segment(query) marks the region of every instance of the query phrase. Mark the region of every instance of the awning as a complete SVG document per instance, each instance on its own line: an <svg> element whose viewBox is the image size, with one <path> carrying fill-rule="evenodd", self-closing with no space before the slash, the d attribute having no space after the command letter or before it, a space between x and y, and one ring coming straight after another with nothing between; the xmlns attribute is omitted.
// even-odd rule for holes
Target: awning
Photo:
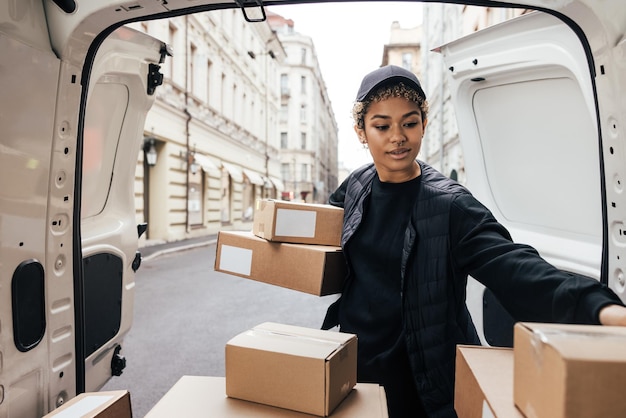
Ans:
<svg viewBox="0 0 626 418"><path fill-rule="evenodd" d="M208 157L197 153L194 155L195 161L205 172L211 171L218 172L220 171L219 167Z"/></svg>
<svg viewBox="0 0 626 418"><path fill-rule="evenodd" d="M259 185L264 185L265 183L262 176L256 172L252 170L244 168L243 169L243 173L249 180L252 184Z"/></svg>
<svg viewBox="0 0 626 418"><path fill-rule="evenodd" d="M222 161L222 165L226 170L234 181L239 182L243 182L243 174L242 169L238 166L229 163L223 162Z"/></svg>
<svg viewBox="0 0 626 418"><path fill-rule="evenodd" d="M283 182L279 179L275 177L270 177L270 179L275 186L277 190L277 191L281 191L285 189Z"/></svg>

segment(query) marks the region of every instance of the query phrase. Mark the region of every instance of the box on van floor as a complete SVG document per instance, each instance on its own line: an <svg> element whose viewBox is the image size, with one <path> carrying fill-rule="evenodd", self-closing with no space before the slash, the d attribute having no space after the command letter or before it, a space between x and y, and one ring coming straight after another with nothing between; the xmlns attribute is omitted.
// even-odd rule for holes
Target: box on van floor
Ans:
<svg viewBox="0 0 626 418"><path fill-rule="evenodd" d="M226 397L225 392L225 377L183 376L157 403L148 413L145 418L170 418L174 417L197 418L215 417L224 418L311 418L313 415L242 400ZM384 389L376 384L358 383L331 415L332 418L388 418L386 399Z"/></svg>
<svg viewBox="0 0 626 418"><path fill-rule="evenodd" d="M127 390L119 390L117 391L87 392L78 395L63 405L43 417L46 418L73 418L77 417L86 418L132 418L132 414L130 394Z"/></svg>
<svg viewBox="0 0 626 418"><path fill-rule="evenodd" d="M214 270L303 292L319 296L341 293L347 270L344 256L340 247L314 245L271 242L256 236L250 232L234 231L220 231L218 237Z"/></svg>
<svg viewBox="0 0 626 418"><path fill-rule="evenodd" d="M256 201L256 206L253 219L253 233L257 236L272 241L295 243L314 244L336 246L340 246L344 209L330 205L301 203L268 199L261 199Z"/></svg>
<svg viewBox="0 0 626 418"><path fill-rule="evenodd" d="M225 346L226 372L226 394L230 397L298 411L319 416L328 416L350 392L356 383L357 345L357 337L353 334L315 329L267 322L259 325L232 338Z"/></svg>
<svg viewBox="0 0 626 418"><path fill-rule="evenodd" d="M538 418L626 417L626 399L623 386L626 378L626 327L529 323L517 323L514 329L514 397L515 403L527 417Z"/></svg>
<svg viewBox="0 0 626 418"><path fill-rule="evenodd" d="M473 346L457 345L455 388L455 410L459 418L482 418L486 417L499 418L523 418L522 414L515 406L513 400L513 350L509 348L504 348Z"/></svg>

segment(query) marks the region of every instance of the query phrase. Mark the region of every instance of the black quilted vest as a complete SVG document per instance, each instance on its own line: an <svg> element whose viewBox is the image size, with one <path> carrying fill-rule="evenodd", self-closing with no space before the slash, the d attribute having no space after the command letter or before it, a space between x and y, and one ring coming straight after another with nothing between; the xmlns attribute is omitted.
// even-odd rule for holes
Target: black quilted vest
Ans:
<svg viewBox="0 0 626 418"><path fill-rule="evenodd" d="M479 339L465 304L465 294L467 275L455 269L450 259L449 226L450 205L456 195L462 193L470 193L466 189L441 174L425 163L419 162L422 174L421 186L405 236L402 258L403 317L407 348L417 389L429 417L456 417L453 406L455 354L456 344L480 344ZM375 171L373 163L354 171L331 197L329 203L344 208L344 223L341 246L349 245L349 241L361 222L364 200L369 195ZM336 305L330 307L322 328L328 329L337 325Z"/></svg>

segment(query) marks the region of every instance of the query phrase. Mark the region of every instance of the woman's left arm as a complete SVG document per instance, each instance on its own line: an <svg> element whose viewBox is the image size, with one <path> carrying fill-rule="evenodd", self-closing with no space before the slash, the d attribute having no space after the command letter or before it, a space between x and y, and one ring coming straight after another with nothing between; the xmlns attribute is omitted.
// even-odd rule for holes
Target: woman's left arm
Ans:
<svg viewBox="0 0 626 418"><path fill-rule="evenodd" d="M626 307L620 305L612 304L604 307L600 310L599 315L600 324L605 325L626 326Z"/></svg>

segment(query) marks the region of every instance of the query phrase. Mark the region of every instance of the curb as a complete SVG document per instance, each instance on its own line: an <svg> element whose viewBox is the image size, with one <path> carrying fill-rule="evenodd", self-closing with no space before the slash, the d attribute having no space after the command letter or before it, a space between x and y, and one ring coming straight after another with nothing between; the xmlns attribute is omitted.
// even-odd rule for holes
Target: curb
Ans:
<svg viewBox="0 0 626 418"><path fill-rule="evenodd" d="M211 245L216 243L218 239L212 239L197 243L182 245L175 246L154 251L154 252L142 257L142 261L148 261L157 257L168 254L172 253Z"/></svg>

